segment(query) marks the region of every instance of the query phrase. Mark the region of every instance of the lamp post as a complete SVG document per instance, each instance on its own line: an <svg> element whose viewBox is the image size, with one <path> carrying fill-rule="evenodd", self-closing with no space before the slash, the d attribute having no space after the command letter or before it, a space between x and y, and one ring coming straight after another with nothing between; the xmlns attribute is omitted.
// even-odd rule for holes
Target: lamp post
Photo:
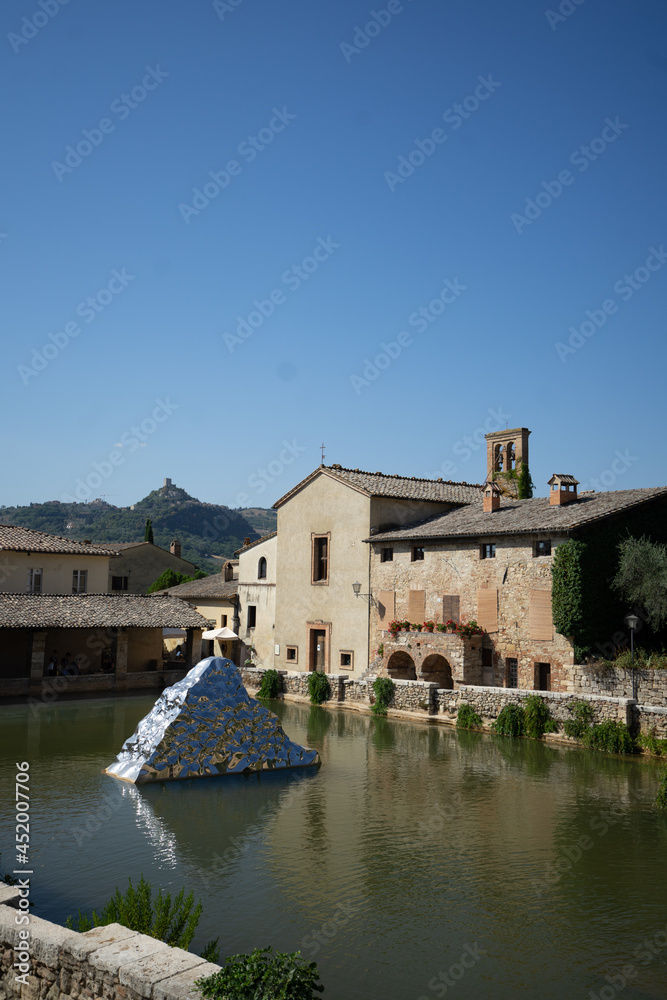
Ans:
<svg viewBox="0 0 667 1000"><path fill-rule="evenodd" d="M372 592L365 594L361 594L361 583L356 582L352 584L353 591L356 598L361 597L369 602L369 606L377 607L377 600L373 597Z"/></svg>
<svg viewBox="0 0 667 1000"><path fill-rule="evenodd" d="M640 619L635 614L630 614L625 617L625 622L630 630L631 642L631 658L632 680L632 695L633 699L636 699L636 678L634 664L634 633L638 626Z"/></svg>

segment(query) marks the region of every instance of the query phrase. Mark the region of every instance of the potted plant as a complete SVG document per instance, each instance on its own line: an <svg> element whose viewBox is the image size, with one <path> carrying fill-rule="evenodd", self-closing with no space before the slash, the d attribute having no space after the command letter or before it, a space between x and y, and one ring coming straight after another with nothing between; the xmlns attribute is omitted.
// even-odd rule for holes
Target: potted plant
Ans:
<svg viewBox="0 0 667 1000"><path fill-rule="evenodd" d="M423 622L423 630L427 632L433 633L435 628L435 622L431 620Z"/></svg>

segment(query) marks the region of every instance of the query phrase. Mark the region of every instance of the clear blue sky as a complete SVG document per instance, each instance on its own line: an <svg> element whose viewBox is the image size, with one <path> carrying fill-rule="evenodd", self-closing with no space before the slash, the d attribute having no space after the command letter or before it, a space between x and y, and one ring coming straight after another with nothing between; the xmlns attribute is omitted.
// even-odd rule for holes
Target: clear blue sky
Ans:
<svg viewBox="0 0 667 1000"><path fill-rule="evenodd" d="M0 238L3 328L2 502L6 505L74 496L77 485L118 505L129 505L169 478L200 499L232 506L267 506L318 465L323 441L327 464L479 482L485 477L484 450L464 443L478 432L524 425L531 429L531 469L539 494L553 471L574 473L585 485L616 489L665 484L665 306L667 299L666 129L667 10L660 0L593 0L549 6L535 0L404 0L362 0L98 1L5 0L0 11L1 85L6 98Z"/></svg>

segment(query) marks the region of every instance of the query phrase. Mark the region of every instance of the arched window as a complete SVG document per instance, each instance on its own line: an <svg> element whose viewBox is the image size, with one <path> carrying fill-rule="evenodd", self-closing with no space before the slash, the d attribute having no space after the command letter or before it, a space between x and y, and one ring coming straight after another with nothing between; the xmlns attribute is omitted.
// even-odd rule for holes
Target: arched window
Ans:
<svg viewBox="0 0 667 1000"><path fill-rule="evenodd" d="M504 471L504 449L502 444L496 444L494 452L494 471L500 472Z"/></svg>
<svg viewBox="0 0 667 1000"><path fill-rule="evenodd" d="M265 557L261 557L258 564L258 568L257 579L265 579L267 575L267 562Z"/></svg>
<svg viewBox="0 0 667 1000"><path fill-rule="evenodd" d="M515 469L516 465L515 443L511 441L507 443L506 456L507 454L507 469L511 470Z"/></svg>

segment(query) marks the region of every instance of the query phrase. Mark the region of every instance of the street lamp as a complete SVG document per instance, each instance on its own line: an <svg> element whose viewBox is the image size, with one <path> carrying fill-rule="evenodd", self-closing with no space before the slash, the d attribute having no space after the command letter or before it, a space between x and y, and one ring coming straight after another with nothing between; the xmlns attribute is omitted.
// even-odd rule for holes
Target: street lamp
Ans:
<svg viewBox="0 0 667 1000"><path fill-rule="evenodd" d="M361 597L369 602L369 606L377 607L377 602L373 596L372 592L365 594L360 593L361 589L361 583L357 582L352 584L353 591L356 598Z"/></svg>
<svg viewBox="0 0 667 1000"><path fill-rule="evenodd" d="M634 631L638 628L640 620L635 614L630 614L625 617L625 622L630 630L631 644L631 658L632 680L632 693L633 699L636 699L636 684L634 662Z"/></svg>

